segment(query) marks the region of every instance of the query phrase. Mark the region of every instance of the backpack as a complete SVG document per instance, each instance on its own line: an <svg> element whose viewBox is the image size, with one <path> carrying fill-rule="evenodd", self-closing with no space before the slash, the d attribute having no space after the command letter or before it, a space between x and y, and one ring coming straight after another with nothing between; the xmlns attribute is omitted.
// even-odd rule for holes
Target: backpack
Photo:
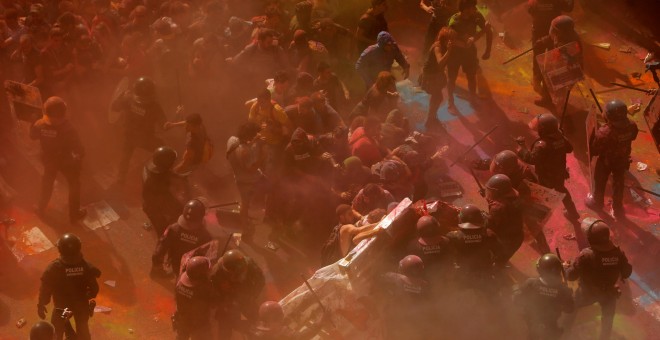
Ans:
<svg viewBox="0 0 660 340"><path fill-rule="evenodd" d="M334 227L329 237L323 246L321 250L321 265L324 267L331 264L336 262L342 258L339 241L339 237L340 231L342 224L338 224L338 225Z"/></svg>

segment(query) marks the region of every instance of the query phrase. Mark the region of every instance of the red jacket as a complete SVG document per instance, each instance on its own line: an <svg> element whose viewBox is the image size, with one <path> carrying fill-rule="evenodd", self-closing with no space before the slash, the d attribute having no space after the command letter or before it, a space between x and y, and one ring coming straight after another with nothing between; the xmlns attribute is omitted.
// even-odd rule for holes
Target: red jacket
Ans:
<svg viewBox="0 0 660 340"><path fill-rule="evenodd" d="M366 135L363 127L360 127L354 131L349 140L349 145L351 149L351 154L361 159L363 165L369 167L383 159L383 155L378 142Z"/></svg>

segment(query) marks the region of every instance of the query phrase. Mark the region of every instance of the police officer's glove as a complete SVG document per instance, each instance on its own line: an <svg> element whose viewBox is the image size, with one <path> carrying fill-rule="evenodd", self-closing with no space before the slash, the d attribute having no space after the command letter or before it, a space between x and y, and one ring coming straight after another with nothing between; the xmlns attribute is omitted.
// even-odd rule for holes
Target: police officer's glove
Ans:
<svg viewBox="0 0 660 340"><path fill-rule="evenodd" d="M42 319L45 319L47 311L46 306L38 304L37 307L37 312L38 316Z"/></svg>
<svg viewBox="0 0 660 340"><path fill-rule="evenodd" d="M88 303L89 316L92 317L93 317L95 308L96 306L96 301L94 299L90 299Z"/></svg>
<svg viewBox="0 0 660 340"><path fill-rule="evenodd" d="M470 162L470 165L473 169L478 170L488 170L493 159L487 158L483 159L475 159Z"/></svg>

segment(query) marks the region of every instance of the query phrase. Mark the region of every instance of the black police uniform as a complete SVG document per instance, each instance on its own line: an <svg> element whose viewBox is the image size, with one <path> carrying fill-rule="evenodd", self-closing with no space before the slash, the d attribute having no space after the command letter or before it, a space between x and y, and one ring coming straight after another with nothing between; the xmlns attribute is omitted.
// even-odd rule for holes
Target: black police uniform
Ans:
<svg viewBox="0 0 660 340"><path fill-rule="evenodd" d="M453 268L451 248L449 238L442 236L432 242L425 242L423 243L417 238L409 242L406 255L415 255L421 258L425 266L425 271L430 281L434 283L434 288L437 288L437 283L442 282L446 282L450 275Z"/></svg>
<svg viewBox="0 0 660 340"><path fill-rule="evenodd" d="M571 313L574 309L574 303L572 290L565 285L561 283L554 285L549 284L540 278L528 278L520 287L517 293L521 298L525 314L525 318L528 328L529 339L558 339L561 335L562 331L556 323L562 312L567 313Z"/></svg>
<svg viewBox="0 0 660 340"><path fill-rule="evenodd" d="M614 247L608 251L601 251L590 248L586 248L582 250L576 259L567 270L567 278L571 281L579 280L577 289L575 295L575 302L577 307L581 307L590 305L596 302L600 304L602 313L601 326L601 338L606 337L611 331L616 305L616 300L621 293L616 283L620 278L624 279L629 277L632 272L632 267L624 253L618 247Z"/></svg>
<svg viewBox="0 0 660 340"><path fill-rule="evenodd" d="M594 182L595 186L593 196L594 200L598 205L602 206L604 198L605 187L610 174L612 174L613 184L613 192L612 197L614 210L623 209L623 203L624 177L625 173L629 168L631 161L630 157L632 142L636 139L638 132L638 127L634 122L628 121L624 126L617 128L608 123L598 129L590 143L590 148L591 156L599 155L596 163L594 173Z"/></svg>
<svg viewBox="0 0 660 340"><path fill-rule="evenodd" d="M573 152L573 147L563 134L559 134L551 136L545 136L541 137L534 142L530 151L520 155L522 160L530 164L535 165L536 172L538 176L540 184L544 186L565 194L563 203L569 215L574 216L579 216L577 210L570 194L565 185L565 181L569 176L566 166L566 154Z"/></svg>
<svg viewBox="0 0 660 340"><path fill-rule="evenodd" d="M187 223L181 216L178 222L168 226L160 238L152 257L152 265L155 267L162 266L166 254L167 254L174 273L179 276L182 255L210 241L213 238L202 224L196 228L186 228L181 225Z"/></svg>
<svg viewBox="0 0 660 340"><path fill-rule="evenodd" d="M475 228L462 228L448 233L447 236L454 253L454 260L457 268L456 273L457 280L460 286L475 289L484 289L488 290L492 285L492 268L495 258L501 251L501 247L494 232L489 229L482 227Z"/></svg>
<svg viewBox="0 0 660 340"><path fill-rule="evenodd" d="M161 237L168 226L176 221L179 214L183 207L179 201L174 195L171 190L172 180L176 175L169 170L165 172L159 170L151 164L144 167L143 172L143 189L142 194L143 206L143 210L149 219L156 232L158 237Z"/></svg>
<svg viewBox="0 0 660 340"><path fill-rule="evenodd" d="M159 103L154 100L146 102L141 102L136 99L131 91L127 91L116 99L112 104L112 110L123 112L123 136L121 157L118 170L118 176L121 182L125 179L129 166L130 160L135 148L142 148L151 151L163 144L162 140L155 136L155 129L156 125L165 122L165 116L162 108Z"/></svg>
<svg viewBox="0 0 660 340"><path fill-rule="evenodd" d="M37 120L31 127L29 136L33 139L38 139L41 145L44 170L38 207L39 211L44 211L51 197L55 180L58 172L61 172L65 177L68 183L69 195L68 200L69 210L69 214L72 220L78 217L80 213L80 181L81 159L84 154L84 150L79 138L78 134L72 125L68 120L56 125L52 125L44 118Z"/></svg>
<svg viewBox="0 0 660 340"><path fill-rule="evenodd" d="M489 212L487 225L489 229L493 230L496 234L502 246L500 254L497 256L496 263L503 266L515 253L521 246L524 238L522 209L519 202L515 199L504 198L501 200L488 200Z"/></svg>
<svg viewBox="0 0 660 340"><path fill-rule="evenodd" d="M573 7L573 1L565 0L529 0L528 3L529 6L528 11L532 18L532 43L536 42L548 34L552 20L564 12L570 12ZM536 60L536 56L545 52L545 49L541 46L534 46L533 53L533 75L535 80L540 81L542 80L542 76L538 64Z"/></svg>
<svg viewBox="0 0 660 340"><path fill-rule="evenodd" d="M175 289L176 312L174 317L175 319L175 326L177 334L176 340L190 339L197 340L211 339L210 318L210 313L215 297L211 285L209 281L193 286L186 285L182 280L178 280Z"/></svg>
<svg viewBox="0 0 660 340"><path fill-rule="evenodd" d="M247 272L244 278L238 282L232 282L229 277L228 273L222 270L220 266L216 265L211 275L211 281L215 292L218 296L218 307L216 310L216 319L218 320L219 328L218 333L222 339L230 338L233 329L238 329L242 313L251 322L258 320L258 310L259 306L257 300L265 285L265 278L263 272L252 258L246 257L247 265Z"/></svg>
<svg viewBox="0 0 660 340"><path fill-rule="evenodd" d="M88 323L90 312L89 300L95 298L99 290L98 284L96 280L101 274L100 270L81 258L77 263L73 264L66 263L60 258L59 258L50 263L42 275L38 301L39 305L47 306L52 296L54 308L60 309L69 308L73 313L73 317L75 320L77 338L82 340L90 338ZM57 338L61 340L65 329L64 321L61 317L61 313L57 313L53 310L51 314L51 322L56 330Z"/></svg>

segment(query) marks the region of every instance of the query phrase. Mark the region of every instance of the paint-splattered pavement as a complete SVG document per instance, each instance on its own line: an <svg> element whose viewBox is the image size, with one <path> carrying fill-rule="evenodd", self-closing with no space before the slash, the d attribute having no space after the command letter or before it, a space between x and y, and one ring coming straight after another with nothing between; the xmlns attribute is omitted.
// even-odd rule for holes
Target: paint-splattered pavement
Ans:
<svg viewBox="0 0 660 340"><path fill-rule="evenodd" d="M94 230L65 223L65 187L58 184L50 209L54 215L43 221L33 214L29 202L20 202L8 214L18 222L9 229L9 236L21 241L21 235L36 225L53 244L61 233L72 231L82 236L85 258L103 270L97 304L112 310L96 314L89 323L95 339L173 339L170 320L174 307L172 296L173 282L150 280L151 254L157 240L154 231L142 228L146 219L140 208L138 179L130 182L123 191L110 188L107 167L95 166L83 181L85 202L107 201L122 218ZM460 96L465 92L458 91L456 103L462 115L450 116L445 102L438 114L450 136L450 159L458 155L495 125L499 126L495 133L470 154L469 158L486 157L504 149L514 149L514 137L525 136L530 143L533 137L527 126L528 121L543 110L533 104L536 95L531 87L531 56L527 55L504 67L501 62L529 47L529 17L524 3L517 1L500 1L509 4L492 11L482 8L495 28L495 38L491 60L481 62L479 80L479 99L471 102ZM630 222L613 224L617 243L630 259L635 272L622 286L623 294L619 300L614 328L615 337L619 339L653 339L660 333L660 272L657 261L660 250L660 202L657 197L637 191L643 201L650 200L651 206L643 207L626 188L625 205ZM649 73L635 79L631 73L644 71L641 59L648 52L617 32L617 28L594 14L583 12L577 4L573 15L585 47L585 72L601 102L616 98L624 99L628 104L641 103L643 109L651 98L638 92L612 87L609 83L613 81L643 88L656 87ZM25 256L17 264L12 254L1 253L0 282L0 339L25 339L30 325L37 320L36 305L40 274L47 263L56 257L57 250L52 248L41 253ZM253 243L240 246L266 270L267 282L265 297L278 300L300 284L298 273L310 273L317 268L317 259L287 244L276 251L264 249L269 229L260 225ZM598 215L584 206L582 199L589 192L584 120L593 103L587 92L574 91L568 106L567 131L575 149L568 162L571 177L567 185L583 217ZM422 43L427 17L417 9L417 1L392 4L390 27L413 65L413 76L417 73L422 62L418 46ZM655 170L660 168L660 160L640 111L632 117L642 131L633 145L633 162L626 182L660 193L660 182ZM547 224L546 233L551 249L560 248L565 259L573 259L579 251L578 242L584 242L577 228L567 222L558 209ZM221 178L210 187L201 178L196 188L213 202L233 201L238 197L222 156L217 158L212 171ZM572 329L567 330L567 339L594 339L598 329L598 308L594 306L579 311ZM453 204L471 202L486 207L466 167L457 164L448 174L462 185L465 194ZM410 120L421 125L427 106L426 97L406 83L400 83L401 93L408 107ZM512 260L512 271L528 276L535 275L534 262L539 255L526 242ZM38 162L28 161L20 171L23 175L22 182L38 181ZM232 231L219 226L213 214L208 214L207 220L213 232L224 237ZM25 317L28 326L18 329L14 323ZM36 160L36 155L27 149L25 160ZM640 172L636 167L639 161L648 167ZM458 83L458 88L467 88L462 76ZM607 50L592 44L610 43ZM507 32L505 41L497 36L499 32ZM399 13L416 13L411 17L404 17ZM228 135L223 132L218 139L224 141Z"/></svg>

